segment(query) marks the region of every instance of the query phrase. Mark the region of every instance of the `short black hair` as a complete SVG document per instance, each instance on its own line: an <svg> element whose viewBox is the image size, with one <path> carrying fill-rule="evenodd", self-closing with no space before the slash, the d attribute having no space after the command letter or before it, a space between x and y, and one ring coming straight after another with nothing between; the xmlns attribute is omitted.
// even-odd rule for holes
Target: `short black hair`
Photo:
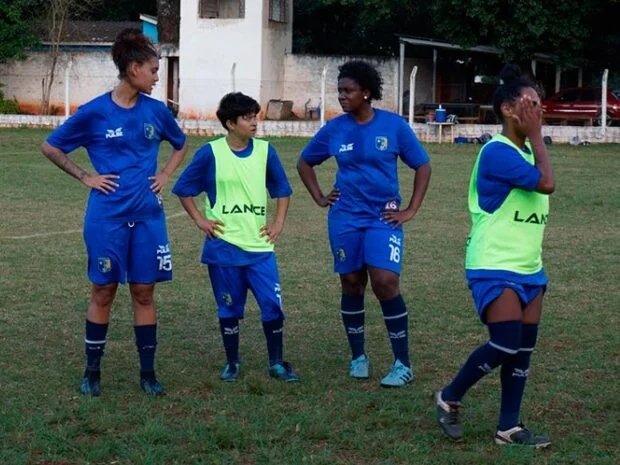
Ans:
<svg viewBox="0 0 620 465"><path fill-rule="evenodd" d="M495 91L493 95L493 108L494 112L500 121L504 120L501 111L501 105L505 102L512 102L520 96L523 88L532 88L537 90L537 87L533 81L522 73L518 65L514 64L506 64L500 72L499 76L502 83Z"/></svg>
<svg viewBox="0 0 620 465"><path fill-rule="evenodd" d="M370 92L369 100L381 100L382 96L382 92L383 80L380 74L374 66L364 61L358 60L354 60L345 63L338 68L339 70L338 79L347 78L354 80L361 88Z"/></svg>
<svg viewBox="0 0 620 465"><path fill-rule="evenodd" d="M237 118L246 115L255 115L260 112L261 108L258 102L252 98L240 92L235 92L224 95L219 104L216 115L224 128L228 130L226 123L231 120L236 122Z"/></svg>

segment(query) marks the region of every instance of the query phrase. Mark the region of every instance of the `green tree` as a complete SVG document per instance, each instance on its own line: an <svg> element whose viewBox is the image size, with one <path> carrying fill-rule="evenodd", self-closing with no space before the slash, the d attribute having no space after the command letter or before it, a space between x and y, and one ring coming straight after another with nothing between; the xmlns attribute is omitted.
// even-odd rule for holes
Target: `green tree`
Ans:
<svg viewBox="0 0 620 465"><path fill-rule="evenodd" d="M31 19L31 12L37 10L33 7L37 4L37 0L5 0L0 2L0 62L4 62L10 59L24 57L24 50L28 47L37 43L37 39L33 33L29 25L29 19Z"/></svg>
<svg viewBox="0 0 620 465"><path fill-rule="evenodd" d="M555 55L560 63L567 65L579 65L588 64L591 40L594 34L599 35L599 40L605 41L612 31L618 30L617 25L612 29L599 28L601 19L610 14L610 9L615 3L617 12L618 0L565 0L557 2L546 2L531 0L433 0L431 8L432 20L437 32L447 40L464 46L489 45L499 48L505 61L527 62L536 51Z"/></svg>
<svg viewBox="0 0 620 465"><path fill-rule="evenodd" d="M389 55L397 54L398 43L395 33L415 30L416 35L428 35L431 31L426 20L427 2L419 2L396 0L294 0L294 51L298 53Z"/></svg>

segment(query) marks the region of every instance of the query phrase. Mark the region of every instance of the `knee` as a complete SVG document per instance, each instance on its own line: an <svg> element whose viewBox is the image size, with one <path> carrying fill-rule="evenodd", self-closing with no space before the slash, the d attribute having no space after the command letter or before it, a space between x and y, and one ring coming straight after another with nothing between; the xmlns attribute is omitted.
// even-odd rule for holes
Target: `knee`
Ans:
<svg viewBox="0 0 620 465"><path fill-rule="evenodd" d="M372 288L374 293L378 300L383 301L392 299L399 295L400 293L399 281L397 277L393 276L385 277L372 280Z"/></svg>
<svg viewBox="0 0 620 465"><path fill-rule="evenodd" d="M109 310L113 302L115 296L116 290L116 286L112 285L113 286L94 286L92 290L91 297L91 302L94 307L98 309L102 309Z"/></svg>
<svg viewBox="0 0 620 465"><path fill-rule="evenodd" d="M350 277L342 277L341 280L342 292L347 295L356 296L363 295L365 291L366 282L356 278Z"/></svg>
<svg viewBox="0 0 620 465"><path fill-rule="evenodd" d="M135 305L142 307L149 307L153 305L153 291L152 287L147 287L149 288L132 289L131 294L132 300Z"/></svg>

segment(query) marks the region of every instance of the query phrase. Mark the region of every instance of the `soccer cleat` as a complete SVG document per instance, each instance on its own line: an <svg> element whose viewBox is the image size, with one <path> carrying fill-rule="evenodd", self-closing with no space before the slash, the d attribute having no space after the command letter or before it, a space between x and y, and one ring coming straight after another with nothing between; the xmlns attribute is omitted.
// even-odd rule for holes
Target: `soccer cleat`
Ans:
<svg viewBox="0 0 620 465"><path fill-rule="evenodd" d="M548 436L534 434L528 430L521 424L520 424L510 429L503 431L497 430L494 440L497 445L522 445L537 448L544 448L552 444Z"/></svg>
<svg viewBox="0 0 620 465"><path fill-rule="evenodd" d="M363 354L351 361L350 366L349 374L352 378L359 379L369 379L369 359L367 355Z"/></svg>
<svg viewBox="0 0 620 465"><path fill-rule="evenodd" d="M162 384L156 379L154 374L146 376L141 375L139 384L144 393L150 396L160 396L165 395L165 390Z"/></svg>
<svg viewBox="0 0 620 465"><path fill-rule="evenodd" d="M292 367L286 362L282 361L274 364L269 367L268 372L270 377L278 379L282 381L289 382L296 382L300 381L299 375L293 371Z"/></svg>
<svg viewBox="0 0 620 465"><path fill-rule="evenodd" d="M401 387L411 382L414 378L413 372L411 368L406 366L399 361L401 360L396 360L392 366L390 371L381 381L380 385L383 387Z"/></svg>
<svg viewBox="0 0 620 465"><path fill-rule="evenodd" d="M463 434L463 427L459 420L459 409L461 406L460 402L447 402L442 399L442 391L438 391L435 396L436 404L436 412L438 424L446 435L451 439L455 441L459 441L462 440Z"/></svg>
<svg viewBox="0 0 620 465"><path fill-rule="evenodd" d="M233 382L237 381L238 377L239 377L240 365L239 363L227 363L221 373L220 378L222 381L229 382Z"/></svg>
<svg viewBox="0 0 620 465"><path fill-rule="evenodd" d="M91 370L87 368L84 373L84 375L80 385L80 392L82 395L96 397L100 396L100 370Z"/></svg>

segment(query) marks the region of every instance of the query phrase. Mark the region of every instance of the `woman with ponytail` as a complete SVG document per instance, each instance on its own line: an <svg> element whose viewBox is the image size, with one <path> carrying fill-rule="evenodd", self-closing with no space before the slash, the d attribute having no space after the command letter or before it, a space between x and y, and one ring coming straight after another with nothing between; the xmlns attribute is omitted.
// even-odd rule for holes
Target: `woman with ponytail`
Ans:
<svg viewBox="0 0 620 465"><path fill-rule="evenodd" d="M161 194L170 177L181 162L187 150L186 138L164 103L148 97L158 80L159 56L154 44L137 29L126 29L117 36L112 48L112 58L119 71L119 82L114 89L81 106L76 113L50 135L42 146L42 153L62 170L82 183L90 191L84 222L84 237L88 258L88 276L92 284L91 297L87 312L85 328L86 367L79 390L86 396L100 396L100 364L104 351L112 304L119 284L129 283L134 319L134 330L140 362L139 386L147 395L161 395L165 391L155 376L154 363L156 344L156 314L153 297L155 283L172 279L172 264ZM90 172L78 165L66 155L79 147L86 148L94 172ZM170 158L158 172L159 145L164 140L168 141L173 148Z"/></svg>
<svg viewBox="0 0 620 465"><path fill-rule="evenodd" d="M549 196L555 189L554 176L541 131L542 117L539 94L530 80L522 76L518 66L506 65L500 75L502 82L493 96L494 110L502 125L502 131L482 147L474 166L469 187L468 205L471 219L471 230L467 241L466 260L466 276L480 320L487 326L489 340L473 351L453 380L436 393L435 399L438 422L444 433L452 440L462 440L464 430L458 417L462 398L473 385L495 368L500 367L501 399L495 442L500 445L517 444L539 448L552 444L547 436L532 433L522 423L520 409L532 355L536 342L544 295L548 281L541 260L543 235L549 212Z"/></svg>

